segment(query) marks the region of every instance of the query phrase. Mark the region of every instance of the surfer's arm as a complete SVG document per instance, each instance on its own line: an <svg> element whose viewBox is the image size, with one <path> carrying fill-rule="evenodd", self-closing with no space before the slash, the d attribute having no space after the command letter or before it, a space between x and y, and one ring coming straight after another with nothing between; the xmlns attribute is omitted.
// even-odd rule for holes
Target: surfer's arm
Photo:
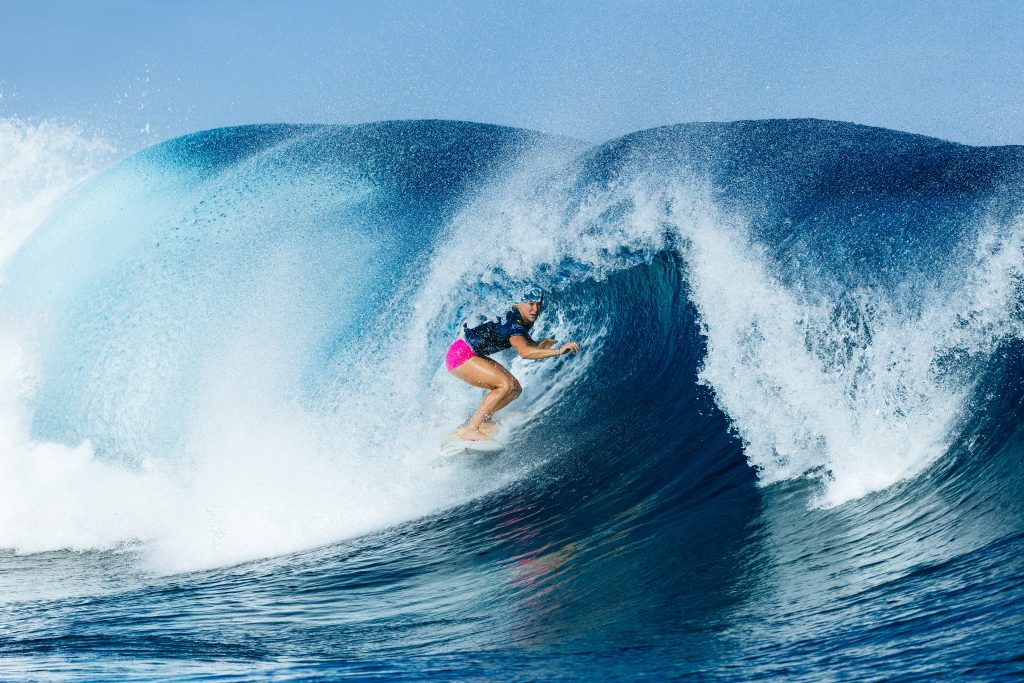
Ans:
<svg viewBox="0 0 1024 683"><path fill-rule="evenodd" d="M574 352L578 352L578 345L570 342L558 349L550 348L545 348L531 339L521 335L516 335L509 338L509 342L521 358L528 359L542 359L562 355L570 351Z"/></svg>

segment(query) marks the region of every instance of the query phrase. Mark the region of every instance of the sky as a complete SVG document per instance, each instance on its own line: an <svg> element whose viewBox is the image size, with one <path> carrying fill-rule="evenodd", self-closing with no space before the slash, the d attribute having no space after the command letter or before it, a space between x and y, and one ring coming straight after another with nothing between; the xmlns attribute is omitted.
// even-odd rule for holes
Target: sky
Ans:
<svg viewBox="0 0 1024 683"><path fill-rule="evenodd" d="M389 119L444 118L510 125L601 142L635 130L681 122L806 117L842 120L915 132L971 144L1023 144L1024 135L1024 2L809 2L601 0L582 2L399 1L131 0L53 1L0 0L0 117L75 123L132 148L203 129L250 123L357 123Z"/></svg>

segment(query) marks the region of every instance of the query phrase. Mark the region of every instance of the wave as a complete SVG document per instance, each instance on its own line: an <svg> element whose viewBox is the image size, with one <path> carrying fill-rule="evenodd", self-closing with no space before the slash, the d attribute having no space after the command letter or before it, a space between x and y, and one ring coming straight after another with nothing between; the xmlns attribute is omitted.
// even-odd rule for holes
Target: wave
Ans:
<svg viewBox="0 0 1024 683"><path fill-rule="evenodd" d="M2 530L0 546L20 549L142 547L152 565L168 571L214 566L314 547L443 510L531 477L546 463L575 461L599 473L626 471L633 485L691 469L717 471L720 457L765 485L791 480L810 481L814 506L836 506L914 479L949 456L970 423L989 409L989 379L1007 347L1020 339L1020 148L974 148L901 133L818 120L679 125L637 133L596 147L519 130L435 120L347 126L251 126L198 133L157 145L116 164L63 202L8 263L0 299L5 337L26 361L9 373L6 438L7 519L35 520ZM527 391L506 416L513 432L512 457L484 471L436 463L432 444L471 410L477 395L447 377L438 360L463 321L499 311L525 283L549 289L544 333L581 342L581 355L545 363L511 362ZM53 494L53 476L76 495Z"/></svg>
<svg viewBox="0 0 1024 683"><path fill-rule="evenodd" d="M1019 465L1023 408L1021 147L976 148L890 131L819 120L670 125L596 145L509 128L447 121L410 121L351 126L265 125L207 131L162 143L111 165L117 151L75 129L12 122L0 126L0 148L16 150L5 170L0 337L0 613L8 630L0 651L20 676L116 655L129 676L165 678L167 657L181 670L302 677L330 671L450 677L454 665L508 677L682 675L729 679L966 675L990 678L1018 669L1023 484ZM495 314L528 285L546 288L543 334L581 343L582 353L538 363L504 358L525 388L504 417L512 442L500 459L483 464L438 459L440 436L471 412L480 396L444 372L440 358L463 322Z"/></svg>

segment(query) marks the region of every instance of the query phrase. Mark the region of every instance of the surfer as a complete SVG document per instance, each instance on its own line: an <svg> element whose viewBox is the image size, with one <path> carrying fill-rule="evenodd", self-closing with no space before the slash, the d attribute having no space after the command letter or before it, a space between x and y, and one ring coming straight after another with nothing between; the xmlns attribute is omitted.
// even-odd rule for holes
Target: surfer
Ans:
<svg viewBox="0 0 1024 683"><path fill-rule="evenodd" d="M528 292L523 299L495 321L489 321L472 328L464 324L464 336L451 344L446 354L445 363L450 372L467 383L489 390L479 407L465 426L456 433L460 439L477 441L490 439L494 428L493 415L518 397L523 389L518 381L504 366L487 356L513 347L520 357L526 359L539 359L579 352L579 345L570 341L556 348L557 340L549 338L534 342L529 333L543 307L543 293Z"/></svg>

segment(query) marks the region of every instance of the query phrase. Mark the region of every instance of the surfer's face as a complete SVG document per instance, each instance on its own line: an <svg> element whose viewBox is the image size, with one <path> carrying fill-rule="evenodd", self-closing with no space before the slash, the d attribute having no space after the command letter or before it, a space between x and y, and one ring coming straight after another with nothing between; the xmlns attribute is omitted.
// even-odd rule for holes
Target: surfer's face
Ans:
<svg viewBox="0 0 1024 683"><path fill-rule="evenodd" d="M518 308L523 320L531 324L535 322L541 310L541 304L538 300L533 302L524 302L518 304Z"/></svg>

